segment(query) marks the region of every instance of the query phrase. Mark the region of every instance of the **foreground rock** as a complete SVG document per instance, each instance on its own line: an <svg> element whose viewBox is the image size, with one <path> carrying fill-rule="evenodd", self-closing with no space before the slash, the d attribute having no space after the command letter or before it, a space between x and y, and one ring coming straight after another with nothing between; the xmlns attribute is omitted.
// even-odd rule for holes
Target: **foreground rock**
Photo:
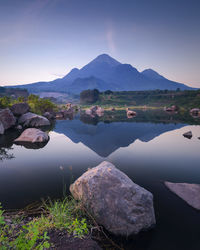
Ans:
<svg viewBox="0 0 200 250"><path fill-rule="evenodd" d="M28 112L29 112L30 108L28 104L26 103L16 103L18 104L14 104L11 108L12 113L17 116L23 115L24 114Z"/></svg>
<svg viewBox="0 0 200 250"><path fill-rule="evenodd" d="M18 124L21 124L26 127L34 127L49 126L50 124L49 120L45 117L29 112L21 116L20 117L18 122L20 123Z"/></svg>
<svg viewBox="0 0 200 250"><path fill-rule="evenodd" d="M179 183L177 183L165 182L165 184L170 190L181 198L191 206L194 208L199 209L200 211L200 184Z"/></svg>
<svg viewBox="0 0 200 250"><path fill-rule="evenodd" d="M7 109L0 110L0 122L3 124L4 130L8 129L14 126L16 122L16 119L13 114L10 110L9 108L5 108Z"/></svg>
<svg viewBox="0 0 200 250"><path fill-rule="evenodd" d="M15 142L22 142L37 143L41 143L46 142L50 139L49 138L47 133L35 128L29 128L25 130L24 130L22 134L16 139L15 138Z"/></svg>
<svg viewBox="0 0 200 250"><path fill-rule="evenodd" d="M191 131L189 131L185 133L184 132L183 136L189 139L193 138L191 137L193 136Z"/></svg>
<svg viewBox="0 0 200 250"><path fill-rule="evenodd" d="M1 121L0 122L0 135L4 134L4 130L5 132L4 127Z"/></svg>
<svg viewBox="0 0 200 250"><path fill-rule="evenodd" d="M146 230L155 224L155 218L153 204L153 195L148 191L134 183L123 173L112 164L108 162L103 162L96 167L89 170L76 180L75 183L70 186L70 190L75 199L82 201L84 205L90 212L97 222L102 225L113 234L128 236L132 234L136 234L142 230Z"/></svg>

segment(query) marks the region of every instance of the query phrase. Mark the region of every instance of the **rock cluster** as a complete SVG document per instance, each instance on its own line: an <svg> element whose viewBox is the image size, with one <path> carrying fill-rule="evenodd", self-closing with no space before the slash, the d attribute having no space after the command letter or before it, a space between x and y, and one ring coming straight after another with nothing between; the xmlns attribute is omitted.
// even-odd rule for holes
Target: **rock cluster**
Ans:
<svg viewBox="0 0 200 250"><path fill-rule="evenodd" d="M85 114L89 115L93 117L98 116L100 117L104 115L104 109L102 107L98 106L93 106L90 108L86 109Z"/></svg>
<svg viewBox="0 0 200 250"><path fill-rule="evenodd" d="M13 105L10 109L8 108L7 108L0 110L0 135L3 135L7 129L14 128L18 130L19 131L23 131L21 135L14 141L17 143L22 143L26 142L31 143L43 143L48 141L49 139L48 134L38 129L35 129L35 127L49 126L50 122L46 117L42 116L29 112L30 108L28 104L26 103L18 103ZM29 127L25 130L23 130L27 127Z"/></svg>

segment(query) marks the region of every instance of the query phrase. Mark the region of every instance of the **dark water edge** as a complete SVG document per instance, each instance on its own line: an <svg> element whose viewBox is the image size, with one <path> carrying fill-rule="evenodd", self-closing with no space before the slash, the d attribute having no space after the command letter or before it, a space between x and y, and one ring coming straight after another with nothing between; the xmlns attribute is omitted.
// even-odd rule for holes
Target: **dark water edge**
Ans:
<svg viewBox="0 0 200 250"><path fill-rule="evenodd" d="M179 115L158 113L140 111L136 119L128 119L122 114L117 113L113 118L110 113L103 117L92 119L78 115L72 120L57 121L54 128L50 133L50 141L41 149L32 149L13 144L13 140L18 136L15 131L8 131L7 135L0 138L1 149L6 150L5 157L0 162L0 200L6 209L23 207L33 202L49 196L53 199L61 198L64 192L68 190L70 184L89 168L96 166L104 160L108 160L125 173L136 183L153 193L157 224L155 228L147 232L142 232L138 236L127 239L117 237L113 237L117 243L127 249L177 250L200 249L200 213L168 190L162 182L166 181L177 182L200 183L200 142L199 138L200 132L199 119L192 123L192 116L188 121ZM190 130L194 133L190 140L181 135Z"/></svg>

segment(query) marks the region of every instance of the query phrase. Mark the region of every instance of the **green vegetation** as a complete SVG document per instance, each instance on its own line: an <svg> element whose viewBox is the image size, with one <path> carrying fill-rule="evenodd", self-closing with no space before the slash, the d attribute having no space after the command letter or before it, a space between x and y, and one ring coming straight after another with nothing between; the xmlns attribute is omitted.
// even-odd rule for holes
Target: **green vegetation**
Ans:
<svg viewBox="0 0 200 250"><path fill-rule="evenodd" d="M12 219L12 224L7 224L4 215L5 211L3 211L0 205L0 249L18 249L22 250L37 249L43 250L42 249L50 248L51 244L51 240L49 236L49 232L53 230L57 230L64 231L69 234L71 234L75 237L82 238L89 233L89 227L88 220L86 215L80 203L71 198L66 198L62 201L58 201L46 203L43 204L43 213L38 217L32 218L32 220L28 222L22 219Z"/></svg>
<svg viewBox="0 0 200 250"><path fill-rule="evenodd" d="M29 105L31 109L31 112L36 113L41 115L42 114L47 111L49 112L56 111L57 111L57 105L56 105L48 99L40 98L39 97L39 96L31 94L27 97L20 96L16 99L13 98L8 96L4 96L0 98L0 108L5 108L10 107L14 104L16 103L27 102Z"/></svg>
<svg viewBox="0 0 200 250"><path fill-rule="evenodd" d="M180 91L178 88L176 91L166 90L139 91L119 91L113 92L108 90L104 92L99 93L98 100L94 101L93 104L108 106L122 107L126 105L127 106L138 106L157 107L161 107L175 105L185 108L189 108L200 107L200 90L190 90ZM88 104L87 97L85 100L83 97L81 104ZM83 91L80 95L82 96Z"/></svg>
<svg viewBox="0 0 200 250"><path fill-rule="evenodd" d="M42 114L45 112L57 111L57 106L52 102L48 99L40 98L36 95L30 94L32 95L29 95L27 102L29 105L31 109L31 110L33 113Z"/></svg>

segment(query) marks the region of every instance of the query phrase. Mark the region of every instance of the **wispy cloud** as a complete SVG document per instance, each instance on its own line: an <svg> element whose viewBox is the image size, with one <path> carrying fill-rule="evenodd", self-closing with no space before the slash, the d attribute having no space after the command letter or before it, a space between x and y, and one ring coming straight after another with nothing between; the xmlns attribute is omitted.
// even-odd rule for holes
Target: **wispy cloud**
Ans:
<svg viewBox="0 0 200 250"><path fill-rule="evenodd" d="M111 53L115 53L116 51L116 46L114 38L114 28L112 22L109 21L107 24L106 33L106 39L108 46L108 47L111 52Z"/></svg>

